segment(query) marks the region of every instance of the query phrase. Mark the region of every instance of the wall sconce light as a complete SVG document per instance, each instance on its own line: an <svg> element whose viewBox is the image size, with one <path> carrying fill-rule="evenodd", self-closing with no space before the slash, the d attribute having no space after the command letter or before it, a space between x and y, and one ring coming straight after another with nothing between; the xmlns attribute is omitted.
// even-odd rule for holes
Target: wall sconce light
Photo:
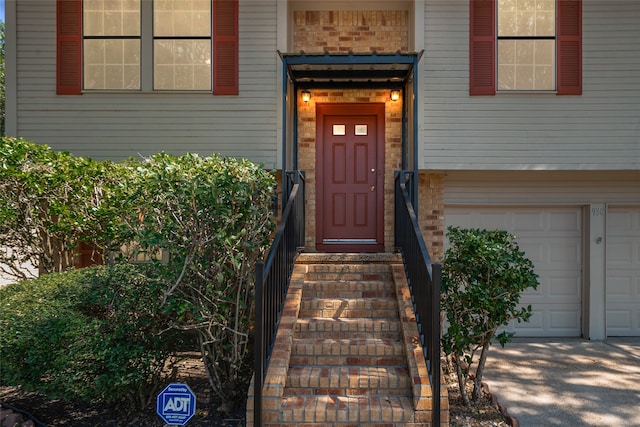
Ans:
<svg viewBox="0 0 640 427"><path fill-rule="evenodd" d="M311 98L311 92L307 90L303 90L301 96L302 94L302 100L306 103L308 103Z"/></svg>
<svg viewBox="0 0 640 427"><path fill-rule="evenodd" d="M398 101L400 98L400 90L394 89L390 91L390 97L393 102Z"/></svg>

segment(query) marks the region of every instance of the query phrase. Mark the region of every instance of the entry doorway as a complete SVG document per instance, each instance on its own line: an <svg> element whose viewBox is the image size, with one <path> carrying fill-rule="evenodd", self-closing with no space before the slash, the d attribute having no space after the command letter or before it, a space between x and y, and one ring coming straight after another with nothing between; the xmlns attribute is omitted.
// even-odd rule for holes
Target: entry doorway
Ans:
<svg viewBox="0 0 640 427"><path fill-rule="evenodd" d="M383 102L370 104L318 104L316 111L316 196L316 246L319 251L328 252L381 252L384 248L384 166L385 106Z"/></svg>

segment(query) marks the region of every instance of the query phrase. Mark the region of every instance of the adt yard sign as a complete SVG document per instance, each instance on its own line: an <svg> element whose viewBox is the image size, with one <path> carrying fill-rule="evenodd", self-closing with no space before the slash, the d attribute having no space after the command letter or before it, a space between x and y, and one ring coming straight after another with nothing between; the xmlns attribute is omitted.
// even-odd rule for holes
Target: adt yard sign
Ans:
<svg viewBox="0 0 640 427"><path fill-rule="evenodd" d="M157 397L157 414L162 418L164 422L170 425L184 426L195 414L196 404L195 394L191 390L186 384L172 383L167 386Z"/></svg>

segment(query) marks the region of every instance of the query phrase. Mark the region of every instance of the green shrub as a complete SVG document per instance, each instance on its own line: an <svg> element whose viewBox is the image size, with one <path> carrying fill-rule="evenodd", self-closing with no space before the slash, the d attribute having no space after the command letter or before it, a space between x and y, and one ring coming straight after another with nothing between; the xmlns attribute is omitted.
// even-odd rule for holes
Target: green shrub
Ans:
<svg viewBox="0 0 640 427"><path fill-rule="evenodd" d="M511 320L526 321L531 317L531 306L520 307L519 302L522 292L529 288L537 289L538 283L537 276L534 272L532 263L519 248L514 237L505 231L497 230L492 231L454 227L448 227L447 236L450 242L450 248L446 251L443 264L441 289L442 307L449 325L442 339L443 351L454 358L461 394L465 404L469 405L469 399L465 390L466 381L469 376L475 353L480 350L480 355L475 373L472 400L477 401L481 395L481 385L485 363L491 342L495 338L503 347L514 335L505 331L496 335L498 328L507 325Z"/></svg>
<svg viewBox="0 0 640 427"><path fill-rule="evenodd" d="M112 228L113 210L103 202L103 195L107 189L117 188L119 168L109 162L98 162L64 152L56 152L48 147L17 138L3 137L0 141L0 268L4 273L17 279L27 278L27 273L23 267L30 264L41 274L64 271L74 266L75 249L81 239L93 244L110 242L110 233Z"/></svg>
<svg viewBox="0 0 640 427"><path fill-rule="evenodd" d="M167 320L157 311L162 292L158 284L145 277L146 266L119 265L110 267L97 267L47 275L9 285L0 290L0 347L2 355L0 374L3 380L11 384L19 384L27 389L38 390L54 397L109 402L125 399L137 407L143 407L152 401L160 387L164 385L163 370L176 334L161 334Z"/></svg>
<svg viewBox="0 0 640 427"><path fill-rule="evenodd" d="M41 274L65 270L73 266L76 246L79 241L91 244L101 252L108 263L148 262L155 264L149 272L157 286L160 314L167 319L167 327L197 336L213 390L220 395L236 389L246 378L251 324L254 307L254 263L262 258L269 244L274 226L271 203L275 185L275 176L250 161L216 156L204 157L193 154L174 156L162 153L141 160L133 159L120 163L100 162L59 152L17 138L2 138L0 146L0 268L18 278L24 277L22 267L26 262L36 266ZM47 327L57 326L53 317L47 319ZM74 325L74 319L68 318L68 325Z"/></svg>
<svg viewBox="0 0 640 427"><path fill-rule="evenodd" d="M159 153L136 166L136 174L130 185L133 190L127 217L123 222L129 226L125 240L135 243L136 247L155 260L157 276L164 284L163 308L176 329L194 331L199 337L201 351L213 390L220 395L236 390L244 374L252 368L246 365L249 348L249 334L254 306L253 299L255 262L261 258L269 244L274 224L271 212L271 198L276 184L273 175L247 160L189 155L177 157Z"/></svg>

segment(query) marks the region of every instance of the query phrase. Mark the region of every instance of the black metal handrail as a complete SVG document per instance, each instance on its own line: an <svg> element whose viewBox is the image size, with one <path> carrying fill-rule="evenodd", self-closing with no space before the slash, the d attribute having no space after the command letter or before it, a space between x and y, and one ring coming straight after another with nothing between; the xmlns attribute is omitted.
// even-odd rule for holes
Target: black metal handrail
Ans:
<svg viewBox="0 0 640 427"><path fill-rule="evenodd" d="M413 180L417 178L412 170L396 172L395 181L395 244L402 254L404 264L423 349L423 353L429 374L433 397L432 416L432 426L440 426L440 291L441 269L440 264L432 264L428 251L418 224L409 189L413 188Z"/></svg>
<svg viewBox="0 0 640 427"><path fill-rule="evenodd" d="M254 399L254 426L261 426L261 410L262 390L283 307L296 257L304 245L304 228L305 224L304 211L304 173L300 171L286 172L285 188L282 190L289 195L287 203L283 211L281 220L276 232L273 243L265 261L256 263L256 272L255 295L256 301L255 324Z"/></svg>

